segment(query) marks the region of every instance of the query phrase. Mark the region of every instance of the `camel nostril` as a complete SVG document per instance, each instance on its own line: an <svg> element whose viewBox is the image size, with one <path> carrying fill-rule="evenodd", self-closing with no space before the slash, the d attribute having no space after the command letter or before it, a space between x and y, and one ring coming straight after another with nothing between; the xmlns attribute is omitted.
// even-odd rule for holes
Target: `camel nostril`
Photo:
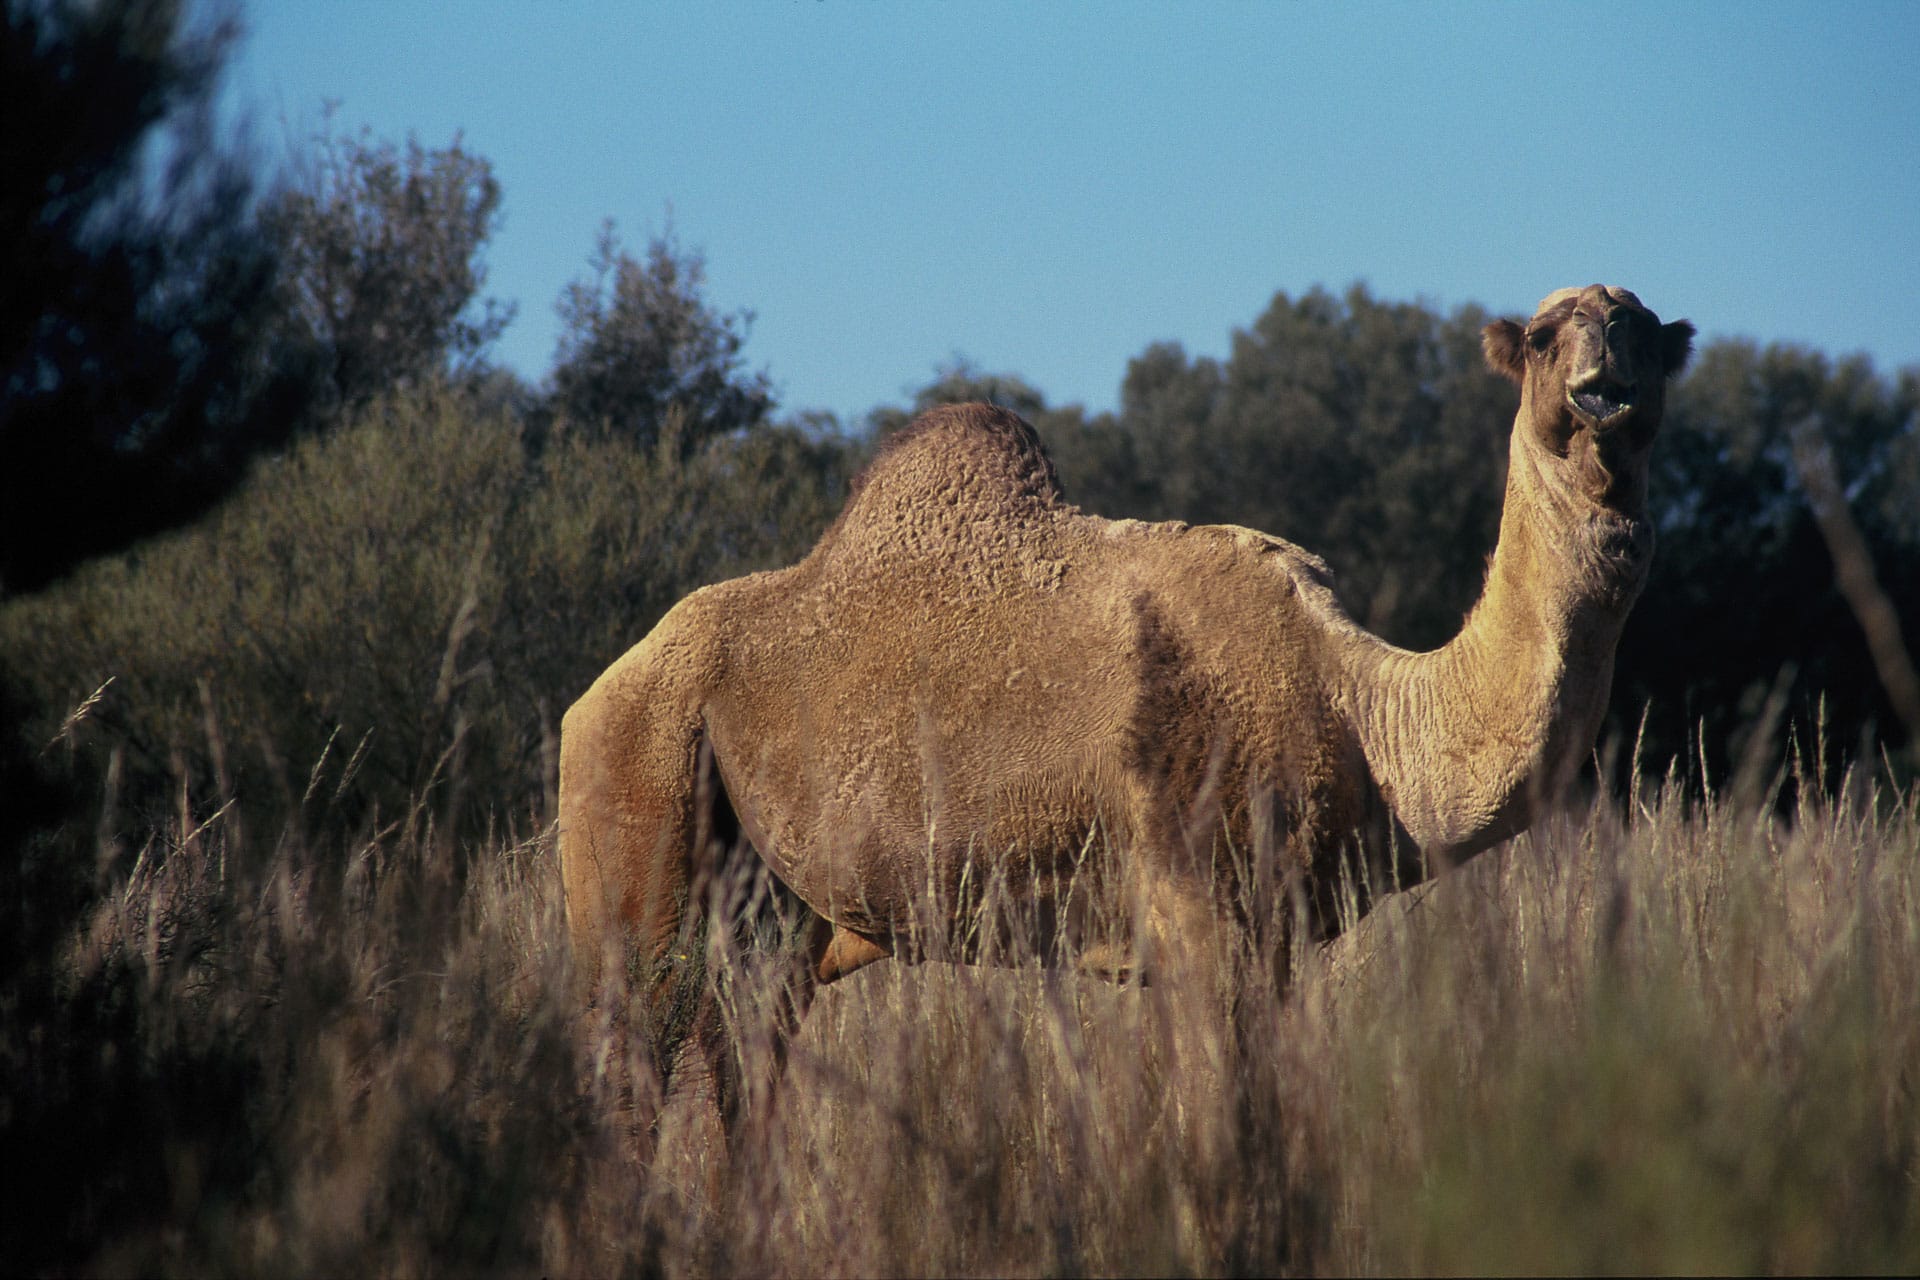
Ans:
<svg viewBox="0 0 1920 1280"><path fill-rule="evenodd" d="M1623 316L1608 320L1604 328L1604 341L1610 357L1616 359L1624 357L1630 349L1632 338L1632 327L1629 319Z"/></svg>

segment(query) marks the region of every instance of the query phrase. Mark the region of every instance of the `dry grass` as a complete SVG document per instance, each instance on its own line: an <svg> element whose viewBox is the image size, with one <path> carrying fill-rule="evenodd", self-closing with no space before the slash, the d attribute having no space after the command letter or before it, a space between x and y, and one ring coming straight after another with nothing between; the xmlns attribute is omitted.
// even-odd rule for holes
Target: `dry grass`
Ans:
<svg viewBox="0 0 1920 1280"><path fill-rule="evenodd" d="M166 829L108 880L51 969L45 999L14 1004L3 1036L12 1134L37 1178L5 1235L4 1269L104 1273L943 1274L1500 1271L1913 1271L1920 1266L1920 820L1913 797L1855 778L1789 817L1763 796L1702 798L1674 784L1560 819L1378 912L1327 951L1305 957L1289 997L1249 981L1232 1016L1165 986L1118 988L1056 969L880 964L824 991L796 1043L777 1108L758 1098L732 1151L691 1093L658 1107L658 1081L612 998L590 1009L575 999L552 847L544 838L455 852L426 831L242 843L225 817L197 831ZM744 1059L765 1064L769 967L716 933L709 951Z"/></svg>

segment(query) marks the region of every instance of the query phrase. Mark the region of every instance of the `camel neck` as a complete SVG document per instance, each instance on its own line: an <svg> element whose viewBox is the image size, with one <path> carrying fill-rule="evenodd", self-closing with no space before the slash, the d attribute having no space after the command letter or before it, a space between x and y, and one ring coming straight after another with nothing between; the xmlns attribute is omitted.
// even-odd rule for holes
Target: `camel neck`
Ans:
<svg viewBox="0 0 1920 1280"><path fill-rule="evenodd" d="M1645 575L1652 543L1644 519L1598 504L1565 479L1573 469L1515 430L1500 534L1483 594L1454 640L1434 651L1414 654L1368 637L1349 655L1349 706L1367 763L1389 807L1425 854L1445 862L1469 856L1521 829L1562 789L1590 753L1610 691L1614 652L1625 617Z"/></svg>

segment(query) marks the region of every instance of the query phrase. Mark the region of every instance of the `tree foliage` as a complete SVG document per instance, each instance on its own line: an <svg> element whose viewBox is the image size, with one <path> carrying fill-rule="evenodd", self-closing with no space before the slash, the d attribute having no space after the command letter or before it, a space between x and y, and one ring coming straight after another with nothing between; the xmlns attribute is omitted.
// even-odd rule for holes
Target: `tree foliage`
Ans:
<svg viewBox="0 0 1920 1280"><path fill-rule="evenodd" d="M740 354L751 315L717 313L703 300L704 260L697 252L682 251L670 234L651 239L643 261L624 251L610 221L603 226L590 259L590 276L567 285L557 305L563 324L545 412L549 423L599 436L619 435L649 449L670 421L680 433L680 448L762 423L774 405L767 375L745 372Z"/></svg>
<svg viewBox="0 0 1920 1280"><path fill-rule="evenodd" d="M1699 737L1724 770L1776 699L1775 713L1804 725L1822 716L1845 747L1854 747L1871 727L1897 740L1897 723L1875 676L1863 635L1836 586L1833 559L1816 525L1792 456L1794 431L1812 426L1827 442L1853 516L1860 525L1911 645L1920 632L1920 522L1915 519L1915 456L1920 453L1920 369L1887 380L1862 356L1836 362L1800 347L1733 341L1710 344L1670 399L1668 423L1655 454L1652 493L1659 538L1652 576L1622 642L1615 708L1628 712L1648 704L1662 749L1680 748Z"/></svg>
<svg viewBox="0 0 1920 1280"><path fill-rule="evenodd" d="M277 249L252 218L250 165L243 149L220 138L215 93L237 33L232 22L192 23L180 0L8 0L0 43L0 82L6 85L7 107L0 119L0 270L0 537L0 593L35 589L79 561L199 513L238 479L245 457L272 440L306 391L298 374L275 362L267 343L276 301Z"/></svg>
<svg viewBox="0 0 1920 1280"><path fill-rule="evenodd" d="M363 132L345 137L330 126L312 140L301 177L275 194L264 211L265 224L280 245L288 266L282 299L283 359L305 361L320 381L319 412L329 416L356 409L392 388L419 384L449 370L471 370L511 320L512 307L477 296L487 277L481 251L499 224L500 189L487 160L465 149L458 137L447 148L429 149L410 137L403 148Z"/></svg>

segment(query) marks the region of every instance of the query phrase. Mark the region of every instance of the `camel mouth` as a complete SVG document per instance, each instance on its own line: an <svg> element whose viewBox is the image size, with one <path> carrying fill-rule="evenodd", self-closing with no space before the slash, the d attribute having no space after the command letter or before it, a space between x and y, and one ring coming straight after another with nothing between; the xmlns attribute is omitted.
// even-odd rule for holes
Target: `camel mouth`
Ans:
<svg viewBox="0 0 1920 1280"><path fill-rule="evenodd" d="M1590 425L1599 428L1608 428L1616 425L1631 413L1635 405L1633 389L1605 380L1595 380L1577 390L1570 389L1567 396L1568 403L1577 415Z"/></svg>

